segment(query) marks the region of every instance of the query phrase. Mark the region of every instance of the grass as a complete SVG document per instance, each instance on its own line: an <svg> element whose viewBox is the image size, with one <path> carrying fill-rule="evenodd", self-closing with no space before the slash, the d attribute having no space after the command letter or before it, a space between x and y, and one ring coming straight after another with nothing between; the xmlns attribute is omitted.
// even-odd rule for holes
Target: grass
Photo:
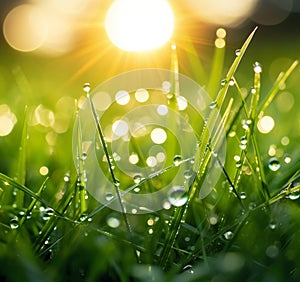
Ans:
<svg viewBox="0 0 300 282"><path fill-rule="evenodd" d="M154 189L157 178L167 182L181 165L185 165L189 160L181 159L175 164L170 160L169 165L133 184L127 178L121 179L121 184L129 189L121 190L111 150L100 123L92 99L87 95L93 115L98 139L107 161L108 174L115 188L115 193L106 204L100 204L87 192L81 135L81 122L77 127L78 147L76 165L68 163L69 171L58 170L56 175L26 182L26 175L32 175L26 165L26 158L33 138L28 139L30 111L27 107L20 141L16 169L10 168L11 174L0 174L0 278L5 281L241 281L297 281L300 277L300 264L299 237L300 161L297 141L279 142L258 132L257 124L269 109L275 99L283 90L282 85L288 86L288 80L297 66L297 60L281 72L269 91L264 90L260 67L254 70L246 79L253 81L253 88L245 90L239 83L239 66L255 33L255 29L246 40L222 80L222 72L216 67L225 65L223 50L217 49L212 66L212 76L208 82L207 88L215 99L198 135L200 142L195 153L192 173L196 176L185 182L187 193L180 196L183 204L144 214L127 214L121 198L136 188L144 185L149 189ZM221 168L221 175L206 197L198 197L206 176L211 174L210 166L211 162ZM191 71L202 69L202 65L193 52L191 56ZM117 200L121 208L120 212L108 208L108 204ZM164 148L172 160L176 149ZM226 145L226 157L222 160L221 151ZM288 147L289 155L285 154L287 143L293 144ZM81 119L76 110L73 119ZM142 147L137 141L133 146ZM221 119L216 113L221 112Z"/></svg>

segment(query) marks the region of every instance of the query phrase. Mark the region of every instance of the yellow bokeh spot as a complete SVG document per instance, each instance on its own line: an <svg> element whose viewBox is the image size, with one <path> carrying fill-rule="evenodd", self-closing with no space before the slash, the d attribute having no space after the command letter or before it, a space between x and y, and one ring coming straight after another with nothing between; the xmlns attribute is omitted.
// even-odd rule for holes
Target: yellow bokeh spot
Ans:
<svg viewBox="0 0 300 282"><path fill-rule="evenodd" d="M27 52L36 50L43 44L46 38L48 30L48 27L43 15L38 8L31 4L24 4L16 7L8 13L4 21L3 26L3 30L4 36L8 44L13 48L19 51Z"/></svg>
<svg viewBox="0 0 300 282"><path fill-rule="evenodd" d="M226 41L222 38L217 38L215 41L215 46L218 48L224 48L226 44Z"/></svg>
<svg viewBox="0 0 300 282"><path fill-rule="evenodd" d="M0 136L6 136L10 134L13 129L15 124L16 124L17 120L16 116L12 113L8 105L4 104L2 105L0 105Z"/></svg>
<svg viewBox="0 0 300 282"><path fill-rule="evenodd" d="M48 174L49 172L49 171L48 167L44 166L42 166L39 171L40 174L44 176Z"/></svg>
<svg viewBox="0 0 300 282"><path fill-rule="evenodd" d="M170 38L173 32L174 26L174 16L171 8L169 4L166 0L115 0L109 8L105 21L106 32L111 41L119 48L126 51L144 51L158 48L167 42Z"/></svg>

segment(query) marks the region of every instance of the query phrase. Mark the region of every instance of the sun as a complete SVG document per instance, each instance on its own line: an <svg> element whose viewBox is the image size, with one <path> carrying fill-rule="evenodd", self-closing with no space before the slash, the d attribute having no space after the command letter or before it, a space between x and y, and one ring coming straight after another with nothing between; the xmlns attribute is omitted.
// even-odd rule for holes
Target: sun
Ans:
<svg viewBox="0 0 300 282"><path fill-rule="evenodd" d="M173 12L167 0L115 0L110 7L106 15L105 24L106 31L112 43L121 49L127 51L146 51L158 48L165 44L169 40L172 35L174 27L174 17Z"/></svg>

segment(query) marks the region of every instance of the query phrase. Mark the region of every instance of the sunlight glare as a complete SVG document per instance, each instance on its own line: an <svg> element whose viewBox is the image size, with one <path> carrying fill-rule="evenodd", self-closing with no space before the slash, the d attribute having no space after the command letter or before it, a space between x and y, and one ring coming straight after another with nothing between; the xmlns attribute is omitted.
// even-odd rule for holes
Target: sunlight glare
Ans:
<svg viewBox="0 0 300 282"><path fill-rule="evenodd" d="M116 0L110 7L106 16L105 23L106 31L111 41L119 48L126 51L145 51L158 48L168 41L172 34L174 26L174 16L171 8L167 0Z"/></svg>

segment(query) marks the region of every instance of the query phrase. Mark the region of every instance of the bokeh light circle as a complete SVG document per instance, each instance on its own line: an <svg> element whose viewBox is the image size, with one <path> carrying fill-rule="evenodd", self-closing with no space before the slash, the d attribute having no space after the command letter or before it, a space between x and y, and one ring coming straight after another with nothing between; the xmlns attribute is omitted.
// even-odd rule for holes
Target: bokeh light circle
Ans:
<svg viewBox="0 0 300 282"><path fill-rule="evenodd" d="M6 17L3 24L3 33L6 40L9 45L13 48L19 51L28 52L33 51L39 48L45 41L47 36L48 30L48 25L44 18L43 14L35 5L29 4L23 4L16 7L9 12Z"/></svg>
<svg viewBox="0 0 300 282"><path fill-rule="evenodd" d="M127 213L146 213L163 209L171 194L174 187L182 187L187 192L195 177L194 159L201 137L201 133L207 117L213 112L218 125L222 124L217 108L210 109L211 99L201 86L186 76L162 69L139 69L118 75L102 83L89 94L96 110L98 123L103 130L104 136L115 176L120 182L119 189L124 207ZM82 166L85 172L87 190L94 198L104 205L118 211L122 211L116 193L116 189L109 171L108 161L96 128L96 120L92 113L92 108L88 100L81 106L74 128L73 139L73 158L79 174L78 160L82 160ZM211 159L208 167L209 171L203 180L200 188L199 197L204 198L209 195L221 174L219 162L224 163L226 148L224 139L226 135L224 130L220 130L220 140L215 145L214 150L218 152L218 162L215 157ZM164 87L167 81L173 81L174 75L178 78L177 82L180 86L180 93L166 93ZM146 94L147 99L137 100L136 94L139 90ZM111 101L110 106L105 102L105 108L101 103L101 92L107 101ZM212 122L207 125L211 136L215 134ZM78 152L84 152L84 158L80 157ZM184 202L181 198L180 203Z"/></svg>

